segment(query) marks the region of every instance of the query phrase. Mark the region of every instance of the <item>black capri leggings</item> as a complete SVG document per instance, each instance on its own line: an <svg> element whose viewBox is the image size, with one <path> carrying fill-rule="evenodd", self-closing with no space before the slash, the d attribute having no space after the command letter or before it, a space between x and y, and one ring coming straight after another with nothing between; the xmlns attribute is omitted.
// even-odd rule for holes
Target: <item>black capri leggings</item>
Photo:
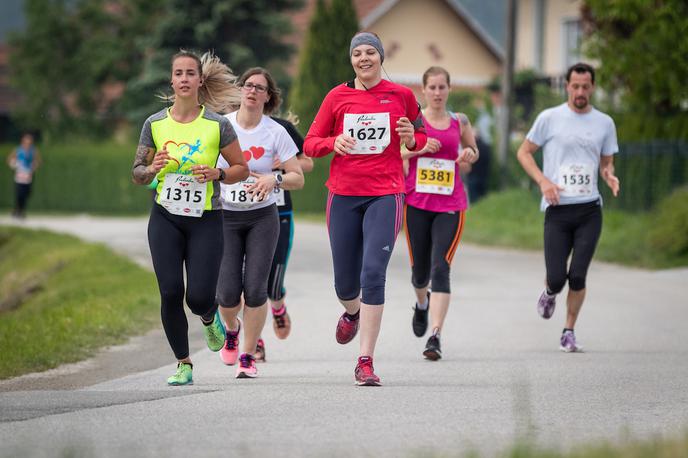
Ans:
<svg viewBox="0 0 688 458"><path fill-rule="evenodd" d="M192 312L207 321L211 320L216 310L214 294L220 267L223 242L222 233L222 211L205 211L200 218L175 215L171 214L158 204L153 204L148 227L148 239L161 297L161 318L168 341L177 359L181 360L189 356L188 333L188 324L183 305L184 298ZM185 292L183 270L186 266L187 287Z"/></svg>
<svg viewBox="0 0 688 458"><path fill-rule="evenodd" d="M246 307L261 307L267 300L267 287L269 273L277 242L279 230L279 220L277 208L274 204L267 207L246 211L237 211L223 210L224 249L217 288L217 302L221 307L232 308L240 305L242 291Z"/></svg>
<svg viewBox="0 0 688 458"><path fill-rule="evenodd" d="M545 256L547 285L551 293L559 293L565 285L567 278L570 290L577 291L586 288L586 276L602 229L602 214L599 200L590 203L550 206L546 210L544 224L544 250ZM567 261L571 253L571 260L567 273Z"/></svg>
<svg viewBox="0 0 688 458"><path fill-rule="evenodd" d="M407 205L404 212L404 223L412 270L412 283L415 288L425 288L431 282L433 292L450 293L450 266L461 239L464 224L465 212L461 211L451 212L435 212L420 209Z"/></svg>
<svg viewBox="0 0 688 458"><path fill-rule="evenodd" d="M269 276L268 285L268 298L273 301L278 301L282 299L286 293L284 286L284 280L288 262L293 242L294 225L293 222L293 215L291 211L279 214L279 236Z"/></svg>

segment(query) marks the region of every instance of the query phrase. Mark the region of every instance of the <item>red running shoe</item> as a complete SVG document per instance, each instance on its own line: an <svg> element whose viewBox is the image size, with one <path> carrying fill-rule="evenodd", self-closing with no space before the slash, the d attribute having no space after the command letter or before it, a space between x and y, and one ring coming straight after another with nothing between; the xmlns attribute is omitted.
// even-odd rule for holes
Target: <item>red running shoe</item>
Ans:
<svg viewBox="0 0 688 458"><path fill-rule="evenodd" d="M336 330L336 339L339 344L346 344L350 342L356 335L358 331L359 327L359 318L352 320L348 318L346 312L339 318Z"/></svg>
<svg viewBox="0 0 688 458"><path fill-rule="evenodd" d="M362 356L358 358L358 362L355 371L355 383L359 386L380 386L381 384L380 379L374 372L372 357L368 356Z"/></svg>

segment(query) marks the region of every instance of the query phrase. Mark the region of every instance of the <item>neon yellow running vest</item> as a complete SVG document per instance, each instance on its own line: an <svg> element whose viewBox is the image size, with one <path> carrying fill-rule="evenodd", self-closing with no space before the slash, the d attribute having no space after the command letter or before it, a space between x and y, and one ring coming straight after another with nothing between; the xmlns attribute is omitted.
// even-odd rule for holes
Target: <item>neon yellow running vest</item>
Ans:
<svg viewBox="0 0 688 458"><path fill-rule="evenodd" d="M205 107L201 107L201 111L196 119L188 123L180 123L172 119L169 108L165 112L166 116L151 122L151 133L157 151L162 150L164 146L172 159L157 175L156 200L158 204L166 173L192 174L191 167L195 165L206 165L210 167L216 167L220 148L220 116L211 112L206 115ZM204 210L209 210L222 208L219 204L220 186L218 182L206 182L206 200Z"/></svg>

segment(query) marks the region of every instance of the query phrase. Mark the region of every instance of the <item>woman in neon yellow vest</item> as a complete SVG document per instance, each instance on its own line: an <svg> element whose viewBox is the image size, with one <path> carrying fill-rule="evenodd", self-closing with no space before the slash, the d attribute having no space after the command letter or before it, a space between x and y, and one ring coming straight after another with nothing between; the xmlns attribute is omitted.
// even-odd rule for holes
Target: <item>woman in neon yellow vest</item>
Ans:
<svg viewBox="0 0 688 458"><path fill-rule="evenodd" d="M235 79L230 70L214 56L207 53L201 58L190 52L182 51L172 57L171 86L174 92L172 106L150 116L144 124L132 170L133 180L136 184L146 185L157 179L156 195L148 226L148 239L161 297L161 318L167 338L178 362L176 373L166 381L171 385L184 385L193 383L188 341L188 325L183 306L184 299L193 313L200 316L208 346L213 351L219 351L224 344L225 333L215 302L215 292L222 255L223 240L220 183L232 184L247 178L249 171L234 130L228 120L207 108L223 109L212 104L217 100L233 101L238 98L238 90L233 84ZM220 154L230 166L223 168L216 167ZM186 266L187 286L184 285L183 266Z"/></svg>

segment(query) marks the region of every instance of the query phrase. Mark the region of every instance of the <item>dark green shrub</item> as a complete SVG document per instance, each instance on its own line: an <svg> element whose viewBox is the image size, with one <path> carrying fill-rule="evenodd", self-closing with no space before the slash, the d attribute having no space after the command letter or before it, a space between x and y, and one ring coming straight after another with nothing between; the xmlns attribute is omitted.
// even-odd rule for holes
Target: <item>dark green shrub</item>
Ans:
<svg viewBox="0 0 688 458"><path fill-rule="evenodd" d="M655 249L664 252L671 257L679 257L688 256L688 187L683 187L678 189L661 201L656 212L655 224L649 234L651 246Z"/></svg>

